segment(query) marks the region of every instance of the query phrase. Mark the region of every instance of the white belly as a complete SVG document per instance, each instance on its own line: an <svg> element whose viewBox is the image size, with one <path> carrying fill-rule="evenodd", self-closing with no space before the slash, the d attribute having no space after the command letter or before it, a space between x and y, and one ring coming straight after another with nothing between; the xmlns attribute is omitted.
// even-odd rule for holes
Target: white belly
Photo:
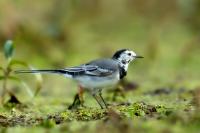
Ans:
<svg viewBox="0 0 200 133"><path fill-rule="evenodd" d="M101 88L113 86L117 84L119 80L119 74L115 74L113 77L113 75L105 77L89 76L82 76L75 78L81 87L82 86L84 88L90 89Z"/></svg>

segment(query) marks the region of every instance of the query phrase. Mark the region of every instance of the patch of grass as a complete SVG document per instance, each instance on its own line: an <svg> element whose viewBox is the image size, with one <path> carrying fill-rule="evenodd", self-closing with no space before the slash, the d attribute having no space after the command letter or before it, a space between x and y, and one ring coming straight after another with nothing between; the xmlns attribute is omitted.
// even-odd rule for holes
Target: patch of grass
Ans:
<svg viewBox="0 0 200 133"><path fill-rule="evenodd" d="M77 120L75 121L89 121L105 119L109 116L110 112L118 112L120 117L125 118L132 118L138 116L140 116L145 117L143 116L153 117L154 113L158 115L159 116L167 116L171 110L163 106L158 106L148 105L144 103L133 103L133 104L125 106L125 105L114 106L107 110L107 109L88 108L84 108L73 110L72 111L68 110L65 111L52 114L41 115L37 116L34 112L32 112L30 108L27 114L22 111L18 110L22 107L15 108L17 109L13 108L10 113L11 114L3 115L2 115L0 119L1 119L0 124L5 127L21 125L24 126L41 125L45 127L51 127L56 124L60 124L64 122Z"/></svg>

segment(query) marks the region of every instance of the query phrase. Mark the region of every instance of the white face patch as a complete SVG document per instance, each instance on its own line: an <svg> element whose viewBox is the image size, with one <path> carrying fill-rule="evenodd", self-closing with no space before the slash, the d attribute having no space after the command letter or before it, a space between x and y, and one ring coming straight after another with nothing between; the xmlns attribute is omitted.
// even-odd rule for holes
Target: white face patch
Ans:
<svg viewBox="0 0 200 133"><path fill-rule="evenodd" d="M118 60L120 64L120 66L124 68L125 70L126 71L127 71L129 63L135 59L136 55L136 53L132 51L128 50L127 50L123 52L122 52L119 57Z"/></svg>

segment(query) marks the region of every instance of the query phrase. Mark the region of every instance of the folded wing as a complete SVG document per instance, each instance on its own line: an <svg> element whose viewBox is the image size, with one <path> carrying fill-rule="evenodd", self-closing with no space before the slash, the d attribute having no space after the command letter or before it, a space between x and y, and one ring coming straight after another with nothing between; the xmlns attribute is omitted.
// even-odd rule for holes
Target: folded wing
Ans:
<svg viewBox="0 0 200 133"><path fill-rule="evenodd" d="M66 72L72 74L73 76L82 75L97 76L106 76L111 75L113 71L112 70L104 69L103 69L97 66L93 65L83 65L81 66L68 68L64 69Z"/></svg>

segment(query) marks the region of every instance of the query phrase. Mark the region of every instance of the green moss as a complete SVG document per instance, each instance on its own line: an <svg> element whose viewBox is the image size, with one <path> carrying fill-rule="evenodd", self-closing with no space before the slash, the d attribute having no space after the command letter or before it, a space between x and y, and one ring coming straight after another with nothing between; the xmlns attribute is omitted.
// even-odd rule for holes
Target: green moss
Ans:
<svg viewBox="0 0 200 133"><path fill-rule="evenodd" d="M67 111L60 113L60 116L63 117L64 120L70 120L71 115L70 111Z"/></svg>
<svg viewBox="0 0 200 133"><path fill-rule="evenodd" d="M106 113L106 110L97 109L87 108L85 109L81 109L74 112L75 119L77 120L81 120L85 121L94 120L100 119L104 117Z"/></svg>

